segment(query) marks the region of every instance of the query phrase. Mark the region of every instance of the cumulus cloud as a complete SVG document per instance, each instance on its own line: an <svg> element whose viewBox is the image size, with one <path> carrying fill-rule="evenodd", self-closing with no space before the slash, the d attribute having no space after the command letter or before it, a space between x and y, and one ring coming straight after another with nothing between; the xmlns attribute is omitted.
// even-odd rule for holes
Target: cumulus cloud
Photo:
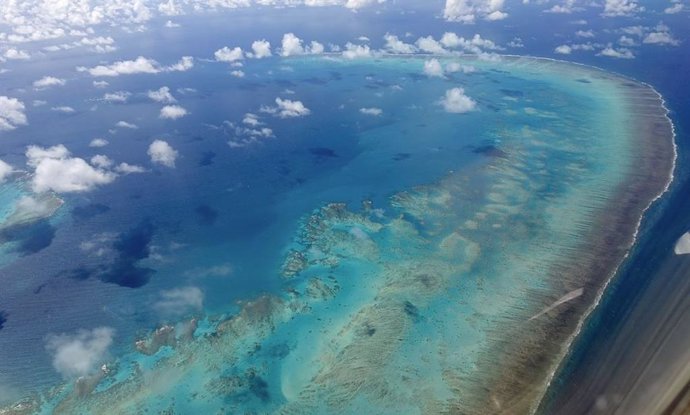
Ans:
<svg viewBox="0 0 690 415"><path fill-rule="evenodd" d="M572 53L572 49L570 46L566 45L559 45L561 46L556 47L554 51L555 53L567 55Z"/></svg>
<svg viewBox="0 0 690 415"><path fill-rule="evenodd" d="M113 161L111 159L104 155L96 155L92 157L90 161L92 165L101 168L106 169L112 166L113 165Z"/></svg>
<svg viewBox="0 0 690 415"><path fill-rule="evenodd" d="M24 224L32 222L52 216L63 203L62 200L51 195L38 195L34 196L23 196L19 199L14 207L11 215L6 220L5 225L14 224Z"/></svg>
<svg viewBox="0 0 690 415"><path fill-rule="evenodd" d="M71 113L75 112L75 109L69 106L54 106L56 107L51 107L51 111L59 112L64 113Z"/></svg>
<svg viewBox="0 0 690 415"><path fill-rule="evenodd" d="M426 53L439 54L447 54L448 50L445 49L441 43L437 41L431 36L421 37L417 39L416 44L419 50Z"/></svg>
<svg viewBox="0 0 690 415"><path fill-rule="evenodd" d="M300 101L294 101L287 99L276 98L274 102L278 105L275 107L271 107L265 106L261 107L260 111L266 113L272 114L281 118L291 118L309 115L312 112Z"/></svg>
<svg viewBox="0 0 690 415"><path fill-rule="evenodd" d="M107 146L109 144L108 140L101 138L95 138L90 141L89 146L90 147L95 148L99 148Z"/></svg>
<svg viewBox="0 0 690 415"><path fill-rule="evenodd" d="M81 192L88 191L100 185L108 184L115 180L116 174L103 169L98 166L94 167L81 158L72 157L70 153L64 145L58 145L47 148L36 146L29 146L26 152L27 164L35 168L32 181L32 188L37 193L52 191L59 193Z"/></svg>
<svg viewBox="0 0 690 415"><path fill-rule="evenodd" d="M643 40L643 43L646 44L669 45L676 46L680 44L680 42L674 38L669 32L665 31L654 31L656 32L651 32L646 35Z"/></svg>
<svg viewBox="0 0 690 415"><path fill-rule="evenodd" d="M504 0L446 0L443 15L446 20L463 23L474 23L478 17L490 21L501 20L507 17L507 13L503 12Z"/></svg>
<svg viewBox="0 0 690 415"><path fill-rule="evenodd" d="M47 88L53 86L63 86L67 82L63 79L50 76L45 76L40 79L33 82L33 87L37 89L42 89Z"/></svg>
<svg viewBox="0 0 690 415"><path fill-rule="evenodd" d="M440 102L446 111L452 113L465 113L474 110L476 107L476 102L465 94L464 88L453 88L446 91L445 96Z"/></svg>
<svg viewBox="0 0 690 415"><path fill-rule="evenodd" d="M198 311L202 309L204 296L202 291L198 287L192 286L178 288L162 291L160 295L161 298L154 305L155 309L164 314L182 315L192 311Z"/></svg>
<svg viewBox="0 0 690 415"><path fill-rule="evenodd" d="M601 56L623 59L632 59L635 57L631 50L624 48L620 48L616 49L611 46L607 46L596 55Z"/></svg>
<svg viewBox="0 0 690 415"><path fill-rule="evenodd" d="M25 106L22 102L15 98L11 98L6 96L0 96L0 131L13 130L19 126L27 124L27 118L24 112L25 110Z"/></svg>
<svg viewBox="0 0 690 415"><path fill-rule="evenodd" d="M124 91L116 91L118 92L108 93L104 94L103 98L101 98L105 101L113 103L125 103L127 100L131 95L131 93Z"/></svg>
<svg viewBox="0 0 690 415"><path fill-rule="evenodd" d="M121 75L144 74L156 74L162 72L187 71L193 67L193 58L189 56L182 57L179 62L167 67L162 66L155 60L140 56L133 60L118 61L110 65L100 65L95 67L89 68L81 66L76 69L81 72L86 72L95 77L116 77Z"/></svg>
<svg viewBox="0 0 690 415"><path fill-rule="evenodd" d="M309 46L304 46L302 39L301 39L292 33L287 33L282 36L280 55L285 57L309 54L322 54L324 51L324 47L320 42L312 41Z"/></svg>
<svg viewBox="0 0 690 415"><path fill-rule="evenodd" d="M383 113L382 109L374 107L370 107L372 108L360 108L359 112L366 115L375 116L379 116Z"/></svg>
<svg viewBox="0 0 690 415"><path fill-rule="evenodd" d="M439 60L434 58L435 59L426 60L424 63L424 73L431 77L443 77L444 73L443 68Z"/></svg>
<svg viewBox="0 0 690 415"><path fill-rule="evenodd" d="M470 65L463 65L457 62L451 62L447 64L445 68L446 72L451 73L458 72L467 73L471 73L476 72L476 68L474 66Z"/></svg>
<svg viewBox="0 0 690 415"><path fill-rule="evenodd" d="M148 98L156 102L168 104L175 103L176 100L171 93L169 87L164 86L156 90L149 90L147 93Z"/></svg>
<svg viewBox="0 0 690 415"><path fill-rule="evenodd" d="M385 43L384 49L391 53L402 54L410 54L414 53L418 50L414 45L406 43L400 40L397 36L386 33L384 36Z"/></svg>
<svg viewBox="0 0 690 415"><path fill-rule="evenodd" d="M100 65L92 68L80 67L76 69L81 72L87 71L91 75L97 77L115 77L120 75L141 74L141 73L154 74L160 72L159 64L154 60L139 56L135 60L119 61L109 65Z"/></svg>
<svg viewBox="0 0 690 415"><path fill-rule="evenodd" d="M672 0L671 2L671 6L668 7L664 9L664 13L669 14L675 14L680 12L684 10L684 7L680 0Z"/></svg>
<svg viewBox="0 0 690 415"><path fill-rule="evenodd" d="M233 62L244 59L244 53L240 47L236 47L232 49L225 47L215 51L214 56L217 62Z"/></svg>
<svg viewBox="0 0 690 415"><path fill-rule="evenodd" d="M167 105L160 110L160 118L165 119L170 119L174 120L182 117L188 114L187 110L181 106L175 105Z"/></svg>
<svg viewBox="0 0 690 415"><path fill-rule="evenodd" d="M136 129L138 128L138 126L134 124L124 121L119 121L114 125L119 128Z"/></svg>
<svg viewBox="0 0 690 415"><path fill-rule="evenodd" d="M114 329L106 327L101 327L91 330L81 330L74 334L50 335L47 339L46 348L53 356L53 366L64 378L69 379L87 375L91 373L104 363L108 350L112 343L115 333Z"/></svg>
<svg viewBox="0 0 690 415"><path fill-rule="evenodd" d="M495 50L502 49L491 40L482 38L480 34L476 34L471 38L466 39L452 32L445 32L441 38L440 43L447 48L459 48L476 53L482 49Z"/></svg>
<svg viewBox="0 0 690 415"><path fill-rule="evenodd" d="M119 173L127 175L127 174L142 173L146 172L146 169L140 166L135 165L131 165L127 163L123 162L116 166L114 170Z"/></svg>
<svg viewBox="0 0 690 415"><path fill-rule="evenodd" d="M176 150L165 141L158 139L152 142L149 147L147 153L150 157L152 162L157 164L161 164L167 167L174 168L175 166L175 162L178 156L178 151Z"/></svg>
<svg viewBox="0 0 690 415"><path fill-rule="evenodd" d="M270 43L264 39L262 40L258 40L253 42L251 46L253 52L252 57L259 59L268 57L272 56Z"/></svg>
<svg viewBox="0 0 690 415"><path fill-rule="evenodd" d="M629 16L635 14L635 13L645 11L644 7L640 6L636 1L632 0L605 0L604 9L603 15L607 17L625 16Z"/></svg>
<svg viewBox="0 0 690 415"><path fill-rule="evenodd" d="M174 64L164 68L163 67L163 71L170 72L184 72L189 70L193 68L194 64L193 58L190 56L183 56L178 62Z"/></svg>
<svg viewBox="0 0 690 415"><path fill-rule="evenodd" d="M244 71L240 70L234 70L230 72L230 76L231 75L238 78L243 78L245 75Z"/></svg>
<svg viewBox="0 0 690 415"><path fill-rule="evenodd" d="M368 45L357 45L349 42L345 45L345 49L342 53L342 57L349 59L364 58L372 56L372 51Z"/></svg>
<svg viewBox="0 0 690 415"><path fill-rule="evenodd" d="M13 170L12 166L5 162L1 160L0 161L0 183L3 183L9 176L13 171Z"/></svg>
<svg viewBox="0 0 690 415"><path fill-rule="evenodd" d="M11 60L26 60L30 59L30 55L27 52L13 48L9 48L11 49L7 49L3 55L4 58Z"/></svg>

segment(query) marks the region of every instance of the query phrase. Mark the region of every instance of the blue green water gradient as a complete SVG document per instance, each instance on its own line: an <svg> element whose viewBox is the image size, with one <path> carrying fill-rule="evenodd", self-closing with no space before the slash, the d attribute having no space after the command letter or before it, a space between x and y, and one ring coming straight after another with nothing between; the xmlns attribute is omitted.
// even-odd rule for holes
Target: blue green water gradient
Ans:
<svg viewBox="0 0 690 415"><path fill-rule="evenodd" d="M127 177L86 197L67 198L60 211L89 206L95 214L73 215L54 225L58 234L30 265L25 255L4 268L16 276L53 265L56 254L63 272L14 294L8 319L0 347L18 346L24 309L20 303L60 310L60 318L36 323L35 336L107 325L117 332L112 353L92 374L35 395L23 403L35 413L339 413L494 413L533 410L583 315L593 303L630 244L644 207L667 186L674 153L661 102L650 88L595 69L535 58L440 58L441 64L460 63L471 69L430 78L423 73L424 59L391 57L356 60L329 58L272 59L251 64L249 79L228 81L227 69L209 65L197 79L183 79L198 92L186 103L194 116L166 139L184 155L174 171L156 170L143 180ZM122 279L110 280L88 267L99 261L92 246L121 247L144 240L148 253L134 264L138 270L150 270L137 288ZM40 344L13 351L4 366L25 390L41 390L51 377L50 358ZM204 293L204 308L165 314L158 305L161 292L192 287ZM302 101L312 112L306 117L282 120L260 111L278 96ZM248 143L237 126L246 112L256 113L275 136ZM477 106L466 113L447 113L441 101L449 89L461 87ZM120 155L147 145L146 141L121 141L111 150ZM30 377L22 371L29 356L41 354L45 359ZM87 257L75 275L73 257ZM380 115L364 114L361 108L380 108ZM64 300L80 298L66 307Z"/></svg>

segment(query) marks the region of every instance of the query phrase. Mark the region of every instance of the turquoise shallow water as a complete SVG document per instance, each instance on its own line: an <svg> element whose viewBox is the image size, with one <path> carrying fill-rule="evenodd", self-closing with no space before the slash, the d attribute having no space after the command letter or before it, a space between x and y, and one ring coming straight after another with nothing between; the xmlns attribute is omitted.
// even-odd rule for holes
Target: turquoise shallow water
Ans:
<svg viewBox="0 0 690 415"><path fill-rule="evenodd" d="M581 288L576 278L558 278L558 264L586 256L594 225L633 173L637 141L624 80L591 69L536 59L462 60L475 70L432 79L423 74L423 59L386 58L349 61L309 58L255 62L250 80L230 80L218 66L205 67L203 80L183 79L198 90L188 105L194 117L167 138L184 155L174 171L153 171L145 181L125 178L86 197L67 198L58 215L76 207L107 206L92 215L73 215L55 223L57 234L48 248L4 267L16 279L55 266L54 256L62 254L61 273L14 291L0 347L16 346L28 339L17 336L23 319L35 318L26 308L59 309L59 319L47 319L35 324L36 336L102 326L115 327L117 337L107 367L75 384L71 381L34 401L39 413L124 413L170 411L181 413L438 413L462 409L472 413L529 405L504 399L502 368L516 346L548 336L541 324L581 310L590 294L544 314L538 313L562 296ZM83 242L101 243L105 249L146 238L148 254L134 265L156 271L140 288L119 287L93 273L73 278L75 256L86 257L80 270L100 261ZM55 381L43 343L17 350L3 366L27 389ZM240 147L228 147L227 141L241 142L246 136L217 117L220 106L235 127L245 112L257 113L276 136ZM157 307L162 291L193 287L204 293L204 308L165 314ZM261 105L271 105L276 95L301 100L312 111L308 117L282 120L260 112ZM447 113L439 102L448 89L461 86L478 106L465 114ZM122 140L111 151L122 155L147 143ZM549 364L537 365L535 390L547 380ZM174 337L149 332L163 323L177 325ZM33 354L44 367L28 375L22 369ZM380 116L361 114L360 108L381 108ZM12 198L10 183L2 192ZM136 352L133 340L144 338ZM74 245L83 249L71 257Z"/></svg>

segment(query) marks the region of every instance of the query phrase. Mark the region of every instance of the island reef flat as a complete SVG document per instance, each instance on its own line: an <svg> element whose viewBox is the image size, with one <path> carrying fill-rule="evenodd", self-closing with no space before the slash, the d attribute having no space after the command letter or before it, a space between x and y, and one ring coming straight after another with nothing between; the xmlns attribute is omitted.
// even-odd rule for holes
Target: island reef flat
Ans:
<svg viewBox="0 0 690 415"><path fill-rule="evenodd" d="M151 330L98 372L35 395L0 413L130 413L146 407L149 412L318 414L323 413L533 414L581 326L633 245L643 213L670 185L675 158L674 133L661 97L648 85L591 67L532 57L435 57L447 71L442 77L424 75L425 59L394 56L351 60L332 58L299 58L257 63L272 86L299 88L316 121L306 118L292 142L275 144L307 154L316 167L337 163L330 171L315 170L271 200L274 214L285 212L300 219L283 227L292 230L290 239L262 255L282 258L271 277L279 288L228 306L225 312L207 310ZM324 140L337 140L340 124L352 126L353 135L332 148ZM243 197L244 207L266 202L250 188ZM338 116L319 118L319 108L345 108ZM209 257L200 254L183 265L201 267ZM368 101L379 107L349 108L347 103ZM233 204L220 204L213 211L232 213ZM300 141L295 137L313 134L317 139ZM274 71L276 63L291 70ZM382 94L379 102L367 94Z"/></svg>

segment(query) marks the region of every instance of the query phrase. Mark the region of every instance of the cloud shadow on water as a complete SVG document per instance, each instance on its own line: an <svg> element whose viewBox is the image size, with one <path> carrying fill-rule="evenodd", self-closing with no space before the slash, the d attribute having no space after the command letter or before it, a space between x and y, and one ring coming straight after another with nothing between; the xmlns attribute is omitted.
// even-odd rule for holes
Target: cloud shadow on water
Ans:
<svg viewBox="0 0 690 415"><path fill-rule="evenodd" d="M117 236L111 247L114 253L112 260L104 264L99 264L94 266L84 265L61 274L76 279L83 280L91 278L96 278L108 283L116 284L123 287L136 288L142 287L148 283L155 270L138 265L139 261L148 258L150 254L150 245L156 228L149 220L145 220L133 228Z"/></svg>

